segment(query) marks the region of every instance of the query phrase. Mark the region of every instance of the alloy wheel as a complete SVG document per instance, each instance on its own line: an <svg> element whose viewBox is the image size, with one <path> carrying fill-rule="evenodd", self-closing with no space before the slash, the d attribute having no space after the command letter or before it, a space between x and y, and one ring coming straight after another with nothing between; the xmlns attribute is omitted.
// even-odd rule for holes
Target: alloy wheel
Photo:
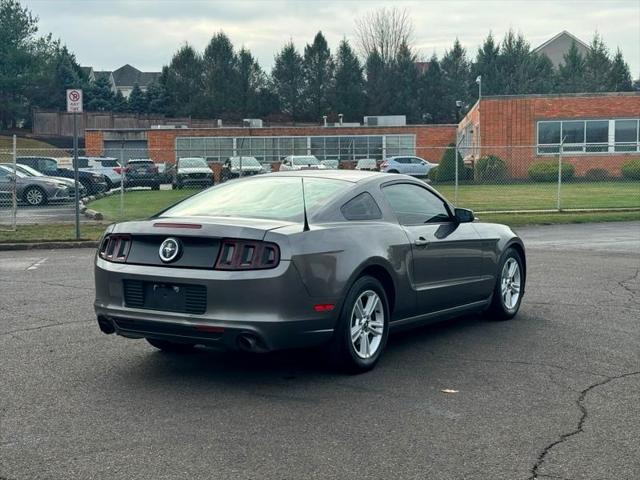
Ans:
<svg viewBox="0 0 640 480"><path fill-rule="evenodd" d="M372 290L366 290L358 296L352 311L350 325L350 337L354 351L358 357L365 359L370 358L376 354L381 344L384 331L384 309L382 301L376 292Z"/></svg>
<svg viewBox="0 0 640 480"><path fill-rule="evenodd" d="M503 267L501 277L501 293L504 306L509 310L514 309L517 305L520 297L521 279L520 266L515 258L512 257L507 259Z"/></svg>

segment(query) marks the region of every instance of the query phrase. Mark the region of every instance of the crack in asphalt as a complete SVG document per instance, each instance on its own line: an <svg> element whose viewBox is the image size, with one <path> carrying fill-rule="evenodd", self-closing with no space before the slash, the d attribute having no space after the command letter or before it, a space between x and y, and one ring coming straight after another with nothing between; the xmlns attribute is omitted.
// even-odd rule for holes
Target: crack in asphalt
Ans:
<svg viewBox="0 0 640 480"><path fill-rule="evenodd" d="M31 331L35 331L43 329L48 328L63 326L71 324L84 323L89 323L89 320L75 320L77 321L72 321L43 325L36 327L31 327L23 329L13 330L14 331L0 333L0 336L12 336L13 334ZM1 476L0 480L2 480Z"/></svg>
<svg viewBox="0 0 640 480"><path fill-rule="evenodd" d="M584 425L588 417L588 412L584 402L588 393L595 388L608 384L612 381L636 375L640 375L640 371L636 371L615 376L611 376L599 382L590 385L581 391L576 403L581 413L577 427L571 431L560 435L559 439L547 445L540 453L531 469L531 474L526 480L536 480L542 478L565 478L563 477L556 477L546 474L541 474L538 472L546 457L552 449L573 437L583 432Z"/></svg>
<svg viewBox="0 0 640 480"><path fill-rule="evenodd" d="M624 289L631 294L634 295L638 292L637 291L632 289L627 284L637 279L640 275L640 269L637 269L634 275L627 279L626 280L622 280L617 282L620 287Z"/></svg>

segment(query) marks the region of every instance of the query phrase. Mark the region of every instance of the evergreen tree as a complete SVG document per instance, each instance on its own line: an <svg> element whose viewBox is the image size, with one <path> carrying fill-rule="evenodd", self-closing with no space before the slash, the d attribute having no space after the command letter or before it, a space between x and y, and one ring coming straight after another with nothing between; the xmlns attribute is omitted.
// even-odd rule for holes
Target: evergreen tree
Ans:
<svg viewBox="0 0 640 480"><path fill-rule="evenodd" d="M499 64L499 74L502 80L501 95L517 94L547 93L553 90L554 84L554 75L553 66L548 58L543 55L538 55L530 50L530 45L521 34L516 35L511 29L505 36L500 49Z"/></svg>
<svg viewBox="0 0 640 480"><path fill-rule="evenodd" d="M419 118L418 105L418 71L416 65L416 57L405 42L400 46L396 59L392 64L392 77L394 88L394 97L393 106L394 110L390 113L405 114L409 123L417 123Z"/></svg>
<svg viewBox="0 0 640 480"><path fill-rule="evenodd" d="M37 62L32 53L34 47L38 18L32 15L26 7L22 7L17 0L0 0L0 128L9 128L14 127L22 120L28 116L27 96Z"/></svg>
<svg viewBox="0 0 640 480"><path fill-rule="evenodd" d="M115 112L129 112L129 105L127 100L119 90L115 95L114 100L112 106L112 110Z"/></svg>
<svg viewBox="0 0 640 480"><path fill-rule="evenodd" d="M456 122L456 102L461 101L463 105L467 105L470 101L469 92L470 70L470 66L466 56L466 51L462 46L457 38L456 39L452 49L446 52L440 63L443 76L444 93L443 102L443 106L446 112L443 116L451 123Z"/></svg>
<svg viewBox="0 0 640 480"><path fill-rule="evenodd" d="M393 85L390 84L390 79L389 70L385 65L380 54L374 49L367 58L365 67L366 73L366 83L365 83L367 102L367 113L370 115L378 115L387 114L392 110L393 94Z"/></svg>
<svg viewBox="0 0 640 480"><path fill-rule="evenodd" d="M609 73L608 80L608 90L617 92L622 91L632 91L633 87L632 80L628 64L624 60L621 52L618 48L613 59Z"/></svg>
<svg viewBox="0 0 640 480"><path fill-rule="evenodd" d="M167 94L168 114L172 116L192 116L201 118L206 115L206 109L203 105L205 101L204 93L203 64L200 56L190 45L184 45L174 55L169 65L164 67L159 81Z"/></svg>
<svg viewBox="0 0 640 480"><path fill-rule="evenodd" d="M364 83L363 70L360 62L346 39L343 39L339 46L336 58L335 80L334 91L332 97L332 109L334 113L342 113L348 121L360 120L364 113L366 98L364 94Z"/></svg>
<svg viewBox="0 0 640 480"><path fill-rule="evenodd" d="M596 33L593 39L588 52L585 57L585 83L586 91L591 92L603 92L609 90L609 73L611 69L611 61L608 50L601 37Z"/></svg>
<svg viewBox="0 0 640 480"><path fill-rule="evenodd" d="M237 104L240 112L243 118L254 115L258 108L258 98L260 89L266 86L266 78L261 68L249 51L243 47L239 52L237 66L238 71L237 76L239 81L238 86L238 99Z"/></svg>
<svg viewBox="0 0 640 480"><path fill-rule="evenodd" d="M495 43L493 36L491 32L478 50L475 63L471 67L471 74L470 97L478 99L478 89L475 80L480 75L483 80L483 94L488 95L495 95L500 93L502 88L502 79L499 72L499 60L500 50L499 45Z"/></svg>
<svg viewBox="0 0 640 480"><path fill-rule="evenodd" d="M272 74L274 90L277 96L283 113L287 114L295 120L300 119L303 114L302 108L303 106L302 95L304 87L303 59L296 49L292 42L288 42L276 56Z"/></svg>
<svg viewBox="0 0 640 480"><path fill-rule="evenodd" d="M203 58L204 78L206 101L209 116L214 117L237 112L238 108L237 102L238 96L238 71L237 64L238 60L231 41L222 31L212 37L204 52Z"/></svg>
<svg viewBox="0 0 640 480"><path fill-rule="evenodd" d="M449 106L444 105L445 92L444 79L437 56L434 54L428 62L426 70L420 79L419 95L421 115L426 123L445 123L450 120Z"/></svg>
<svg viewBox="0 0 640 480"><path fill-rule="evenodd" d="M87 111L112 111L115 96L111 88L111 84L107 77L100 77L88 86L85 96L86 107Z"/></svg>
<svg viewBox="0 0 640 480"><path fill-rule="evenodd" d="M146 96L147 106L147 112L151 114L164 114L167 112L168 106L167 96L164 88L159 82L154 82L147 86Z"/></svg>
<svg viewBox="0 0 640 480"><path fill-rule="evenodd" d="M129 96L128 101L128 111L139 114L147 113L148 107L147 99L145 94L136 82Z"/></svg>
<svg viewBox="0 0 640 480"><path fill-rule="evenodd" d="M303 63L304 81L305 114L306 120L317 121L323 115L328 112L330 104L330 94L333 88L334 62L327 44L326 40L320 30L316 35L312 44L305 47Z"/></svg>
<svg viewBox="0 0 640 480"><path fill-rule="evenodd" d="M575 42L573 42L568 52L564 56L564 62L559 66L558 73L558 88L560 92L576 93L585 92L584 78L585 72L585 62L577 47Z"/></svg>

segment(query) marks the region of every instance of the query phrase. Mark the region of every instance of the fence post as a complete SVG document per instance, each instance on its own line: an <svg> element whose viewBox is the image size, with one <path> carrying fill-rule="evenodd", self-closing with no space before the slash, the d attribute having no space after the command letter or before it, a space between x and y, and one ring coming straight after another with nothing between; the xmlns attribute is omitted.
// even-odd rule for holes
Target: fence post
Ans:
<svg viewBox="0 0 640 480"><path fill-rule="evenodd" d="M562 138L560 144L558 158L558 169L557 192L557 211L560 212L561 210L561 197L562 175L562 156L563 152L564 138Z"/></svg>
<svg viewBox="0 0 640 480"><path fill-rule="evenodd" d="M124 192L126 176L126 166L123 161L123 155L124 145L121 145L120 154L121 175L120 196L120 220L124 219Z"/></svg>
<svg viewBox="0 0 640 480"><path fill-rule="evenodd" d="M459 136L457 131L456 133L456 137L454 157L455 172L455 176L454 199L454 203L457 207L458 201L458 195L459 173L458 159L459 145Z"/></svg>
<svg viewBox="0 0 640 480"><path fill-rule="evenodd" d="M14 133L13 137L12 142L13 178L12 199L12 216L11 231L16 231L17 227L17 176L16 172L17 154L17 137Z"/></svg>

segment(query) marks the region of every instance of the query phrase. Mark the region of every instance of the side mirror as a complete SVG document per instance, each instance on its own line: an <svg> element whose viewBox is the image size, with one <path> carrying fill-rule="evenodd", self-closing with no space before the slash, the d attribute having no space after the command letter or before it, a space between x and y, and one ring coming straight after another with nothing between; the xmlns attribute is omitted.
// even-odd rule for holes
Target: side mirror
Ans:
<svg viewBox="0 0 640 480"><path fill-rule="evenodd" d="M455 217L458 223L469 223L474 221L475 220L475 216L473 211L468 209L460 208L455 208Z"/></svg>

